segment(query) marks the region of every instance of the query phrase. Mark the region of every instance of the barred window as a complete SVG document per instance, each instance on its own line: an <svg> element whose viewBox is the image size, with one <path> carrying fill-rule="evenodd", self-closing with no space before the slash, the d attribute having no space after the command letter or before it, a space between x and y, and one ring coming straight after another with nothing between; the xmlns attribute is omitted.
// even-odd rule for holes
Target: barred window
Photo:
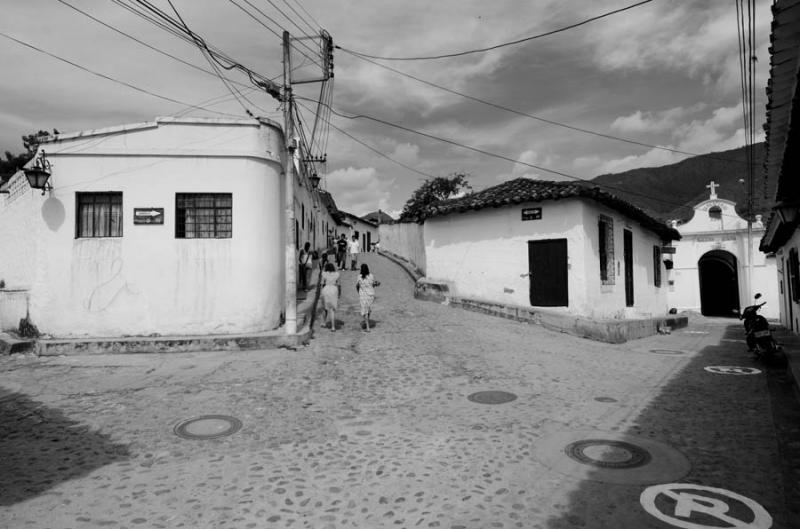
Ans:
<svg viewBox="0 0 800 529"><path fill-rule="evenodd" d="M654 277L654 286L661 287L662 280L661 273L661 247L653 245L653 255Z"/></svg>
<svg viewBox="0 0 800 529"><path fill-rule="evenodd" d="M176 238L232 238L232 193L176 193Z"/></svg>
<svg viewBox="0 0 800 529"><path fill-rule="evenodd" d="M611 218L601 215L598 220L599 261L600 267L600 276L602 284L607 285L615 285L613 221Z"/></svg>
<svg viewBox="0 0 800 529"><path fill-rule="evenodd" d="M121 237L123 233L122 222L122 192L77 192L76 197L76 238Z"/></svg>

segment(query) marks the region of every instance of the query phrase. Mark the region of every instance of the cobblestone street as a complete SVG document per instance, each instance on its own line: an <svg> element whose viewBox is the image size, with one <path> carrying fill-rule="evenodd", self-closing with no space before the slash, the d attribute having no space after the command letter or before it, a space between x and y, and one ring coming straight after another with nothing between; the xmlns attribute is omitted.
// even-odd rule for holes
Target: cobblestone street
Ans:
<svg viewBox="0 0 800 529"><path fill-rule="evenodd" d="M396 264L374 254L363 256L381 285L376 290L372 333L360 330L355 272L343 272L338 332L317 325L311 343L298 349L238 352L42 357L15 355L0 359L0 527L19 528L222 528L306 527L315 528L609 528L732 527L796 529L800 526L796 467L800 464L800 412L779 370L766 369L750 360L736 320L702 321L677 332L610 346L528 325L413 299L413 282ZM651 485L678 483L725 489L761 504L772 519L772 526L746 512L746 502L728 502L729 510L695 502L683 519L699 525L680 525L659 519L643 507L642 493ZM172 429L184 419L212 414L233 416L243 423L239 432L212 440L182 439ZM611 445L587 445L577 454L609 463L599 466L569 458L564 448L580 440L612 440ZM467 397L481 391L509 391L517 399L500 404L474 402ZM764 372L748 376L705 370L709 366L756 366ZM632 446L645 450L642 463L629 469L615 468ZM658 511L674 515L680 495L653 503Z"/></svg>

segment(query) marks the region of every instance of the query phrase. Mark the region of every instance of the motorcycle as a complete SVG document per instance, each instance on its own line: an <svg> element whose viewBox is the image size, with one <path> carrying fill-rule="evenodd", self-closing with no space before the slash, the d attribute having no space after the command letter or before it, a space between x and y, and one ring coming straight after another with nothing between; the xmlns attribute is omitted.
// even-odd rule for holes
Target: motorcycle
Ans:
<svg viewBox="0 0 800 529"><path fill-rule="evenodd" d="M773 337L771 329L768 322L758 311L767 302L763 302L746 307L741 314L740 319L744 320L744 325L748 349L754 353L757 359L766 361L773 357L779 349L779 345ZM755 296L756 301L762 297L758 292Z"/></svg>

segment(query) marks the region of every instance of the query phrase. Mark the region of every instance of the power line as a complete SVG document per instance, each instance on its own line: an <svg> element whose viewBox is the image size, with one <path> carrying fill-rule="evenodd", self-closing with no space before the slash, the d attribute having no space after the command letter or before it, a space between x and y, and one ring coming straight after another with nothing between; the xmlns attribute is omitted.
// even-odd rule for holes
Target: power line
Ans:
<svg viewBox="0 0 800 529"><path fill-rule="evenodd" d="M431 60L456 57L485 52L549 36L582 26L597 20L632 9L652 1L653 0L645 0L634 4L587 19L558 29L512 41L503 43L488 47L452 53L429 56L399 57L375 56L352 50L342 49L345 51L364 57L382 60L400 61Z"/></svg>
<svg viewBox="0 0 800 529"><path fill-rule="evenodd" d="M611 185L597 182L562 172L519 160L500 154L491 152L448 139L437 136L364 114L352 115L346 115L332 108L332 113L340 117L353 120L358 119L365 119L448 144L488 156L564 177L569 179L631 195L649 199L669 205L683 208L687 204L675 202L658 197L637 192ZM297 98L311 101L313 100L297 96Z"/></svg>
<svg viewBox="0 0 800 529"><path fill-rule="evenodd" d="M623 142L634 145L656 149L689 156L700 156L725 161L740 163L740 161L708 154L700 154L651 144L599 132L570 125L524 112L496 103L454 90L377 62L338 46L335 47L359 59L421 83L464 98L517 115L570 130L608 139Z"/></svg>
<svg viewBox="0 0 800 529"><path fill-rule="evenodd" d="M404 163L397 160L382 152L333 124L328 120L326 120L329 126L335 130L351 139L353 141L363 146L382 157L408 170L428 178L436 178L436 176L416 169ZM297 104L310 111L306 106L301 103Z"/></svg>
<svg viewBox="0 0 800 529"><path fill-rule="evenodd" d="M239 115L217 111L161 95L120 80L98 72L94 71L69 60L54 54L8 35L4 33L0 32L0 36L4 37L17 43L65 63L96 76L127 87L142 93L167 101L196 109L227 116L240 117Z"/></svg>
<svg viewBox="0 0 800 529"><path fill-rule="evenodd" d="M319 25L315 28L310 22L299 13L297 11L287 0L283 0L284 4L301 20L310 28L312 33L317 33L321 27ZM302 8L298 3L298 6Z"/></svg>
<svg viewBox="0 0 800 529"><path fill-rule="evenodd" d="M56 0L60 3L91 19L107 28L132 40L156 52L179 62L194 69L216 77L217 74L173 55L147 43L109 24L78 8L64 0ZM250 86L234 80L228 80L231 82L244 87Z"/></svg>

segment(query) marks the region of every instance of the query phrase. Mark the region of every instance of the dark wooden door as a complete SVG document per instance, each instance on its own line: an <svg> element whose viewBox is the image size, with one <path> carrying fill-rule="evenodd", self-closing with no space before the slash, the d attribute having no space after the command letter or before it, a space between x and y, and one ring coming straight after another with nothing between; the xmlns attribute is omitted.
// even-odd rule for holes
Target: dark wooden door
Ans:
<svg viewBox="0 0 800 529"><path fill-rule="evenodd" d="M530 305L535 306L568 306L568 266L567 239L551 239L553 240L528 241L530 292Z"/></svg>
<svg viewBox="0 0 800 529"><path fill-rule="evenodd" d="M633 259L632 236L632 232L629 230L624 230L624 267L625 289L626 306L630 307L634 305L634 292L633 269Z"/></svg>

